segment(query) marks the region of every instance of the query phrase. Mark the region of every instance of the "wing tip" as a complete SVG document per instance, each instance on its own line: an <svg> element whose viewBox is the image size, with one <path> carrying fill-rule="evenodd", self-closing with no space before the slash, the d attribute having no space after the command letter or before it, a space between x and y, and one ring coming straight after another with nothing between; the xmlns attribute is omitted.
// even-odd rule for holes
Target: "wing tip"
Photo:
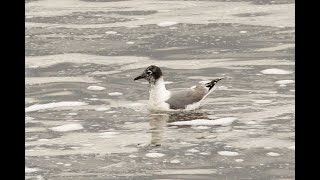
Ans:
<svg viewBox="0 0 320 180"><path fill-rule="evenodd" d="M208 83L204 84L207 85L205 86L209 88L209 90L213 88L217 82L218 82L223 79L225 79L225 77L220 77L222 78L217 78Z"/></svg>

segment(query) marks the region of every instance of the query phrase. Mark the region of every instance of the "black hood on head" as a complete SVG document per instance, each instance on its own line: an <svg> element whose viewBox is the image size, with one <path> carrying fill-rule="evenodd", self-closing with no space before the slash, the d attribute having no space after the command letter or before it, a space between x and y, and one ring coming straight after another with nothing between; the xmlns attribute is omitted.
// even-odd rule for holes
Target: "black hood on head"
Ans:
<svg viewBox="0 0 320 180"><path fill-rule="evenodd" d="M142 74L139 76L133 79L135 80L142 79L142 78L148 80L150 84L152 81L153 83L157 81L162 75L162 72L160 68L154 65L152 65L150 66L144 70Z"/></svg>
<svg viewBox="0 0 320 180"><path fill-rule="evenodd" d="M162 72L160 68L156 66L153 65L149 66L146 70L146 71L150 70L152 72L152 76L157 80L158 79L162 76Z"/></svg>

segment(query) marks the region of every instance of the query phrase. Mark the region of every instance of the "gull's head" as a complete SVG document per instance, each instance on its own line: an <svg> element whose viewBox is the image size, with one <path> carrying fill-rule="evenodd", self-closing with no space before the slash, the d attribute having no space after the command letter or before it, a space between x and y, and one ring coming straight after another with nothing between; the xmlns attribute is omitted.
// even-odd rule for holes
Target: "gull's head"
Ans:
<svg viewBox="0 0 320 180"><path fill-rule="evenodd" d="M135 78L134 77L134 81L140 79L146 79L149 83L153 83L154 84L161 76L162 78L162 72L160 68L156 66L152 65L150 66L143 71L143 73L139 76Z"/></svg>

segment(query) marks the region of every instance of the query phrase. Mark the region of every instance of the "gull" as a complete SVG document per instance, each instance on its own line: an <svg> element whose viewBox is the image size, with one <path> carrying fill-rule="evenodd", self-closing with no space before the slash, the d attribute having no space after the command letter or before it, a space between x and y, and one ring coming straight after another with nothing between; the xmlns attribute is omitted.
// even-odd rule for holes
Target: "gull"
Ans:
<svg viewBox="0 0 320 180"><path fill-rule="evenodd" d="M149 93L148 109L151 110L161 111L184 110L193 110L199 108L202 101L206 97L216 88L215 84L223 78L219 78L215 79L208 83L195 86L193 86L190 88L175 90L168 90L166 89L161 69L155 65L151 65L144 70L142 74L134 79L134 81L141 79L144 79L148 81L150 86Z"/></svg>

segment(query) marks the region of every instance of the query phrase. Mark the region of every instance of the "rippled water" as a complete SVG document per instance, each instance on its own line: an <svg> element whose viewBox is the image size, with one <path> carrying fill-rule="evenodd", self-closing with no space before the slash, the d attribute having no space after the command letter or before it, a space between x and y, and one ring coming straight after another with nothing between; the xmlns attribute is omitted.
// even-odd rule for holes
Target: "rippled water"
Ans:
<svg viewBox="0 0 320 180"><path fill-rule="evenodd" d="M280 179L294 179L295 161L295 104L294 1L289 0L269 1L248 0L244 1L185 1L97 0L36 0L26 2L26 31L25 44L26 68L26 110L25 127L26 179ZM175 112L165 113L149 112L146 108L148 96L148 86L144 81L132 81L145 68L152 64L162 67L167 88L186 88L217 77L227 77L217 84L217 89L207 97L200 109L189 112Z"/></svg>

